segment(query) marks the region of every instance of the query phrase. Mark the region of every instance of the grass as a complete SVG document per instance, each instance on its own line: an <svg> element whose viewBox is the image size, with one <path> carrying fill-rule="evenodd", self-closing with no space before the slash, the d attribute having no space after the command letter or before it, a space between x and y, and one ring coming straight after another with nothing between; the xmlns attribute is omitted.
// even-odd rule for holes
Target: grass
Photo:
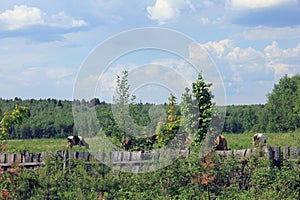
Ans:
<svg viewBox="0 0 300 200"><path fill-rule="evenodd" d="M295 132L285 133L264 133L267 139L267 143L271 146L286 146L295 147L300 146L300 132L299 130ZM228 148L233 149L242 149L251 148L252 146L252 140L254 133L243 133L241 134L223 134L227 140L228 144Z"/></svg>
<svg viewBox="0 0 300 200"><path fill-rule="evenodd" d="M52 151L65 150L67 146L67 141L63 138L61 139L41 139L19 140L8 140L7 145L7 149L1 153L18 153L26 151L31 153L44 152ZM295 132L285 133L264 133L267 139L268 144L272 146L288 146L293 147L300 146L300 130ZM243 149L252 147L252 141L253 133L245 133L241 134L223 134L226 138L228 142L228 147L231 149ZM104 146L103 143L97 143L93 142L99 140L95 139L92 141L87 138L87 142L91 144L91 151L98 151L92 146L100 146L104 149L109 149L108 142L104 142L108 145ZM86 151L84 147L78 148L80 147L77 146L73 147L74 152L78 150L82 151Z"/></svg>
<svg viewBox="0 0 300 200"><path fill-rule="evenodd" d="M27 152L34 153L48 151L53 151L62 150L66 149L67 145L66 139L27 139L25 140L8 140L7 143L7 148L8 149L4 150L4 153L10 152L14 153L18 153L26 151Z"/></svg>

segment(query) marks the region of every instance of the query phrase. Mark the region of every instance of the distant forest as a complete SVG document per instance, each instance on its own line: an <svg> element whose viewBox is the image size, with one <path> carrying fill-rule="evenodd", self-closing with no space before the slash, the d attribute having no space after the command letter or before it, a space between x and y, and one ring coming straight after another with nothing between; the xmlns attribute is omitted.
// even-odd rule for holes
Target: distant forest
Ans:
<svg viewBox="0 0 300 200"><path fill-rule="evenodd" d="M22 125L14 126L10 131L10 139L50 138L62 138L72 134L77 134L74 125L74 121L72 113L72 105L81 104L96 110L97 118L99 122L100 131L107 135L112 135L116 136L121 131L116 125L112 111L112 105L95 98L89 101L81 100L77 100L71 101L67 100L47 99L29 99L23 100L17 97L13 99L8 100L0 98L0 117L2 118L6 111L10 112L14 109L16 104L29 107L30 112ZM275 84L272 93L268 94L268 102L263 105L234 105L226 106L226 111L225 122L223 128L223 132L230 133L259 132L285 132L294 131L300 128L300 75L296 75L292 77L285 76L280 80L278 84ZM155 131L157 124L152 124L149 115L149 110L153 104L139 102L130 105L130 112L134 122L141 126L152 126L151 129ZM95 134L93 130L89 130L89 127L95 127L95 125L90 125L93 121L86 116L83 121L86 125L85 131L91 131L85 135ZM176 115L181 116L179 105L177 105ZM167 110L167 104L160 105Z"/></svg>

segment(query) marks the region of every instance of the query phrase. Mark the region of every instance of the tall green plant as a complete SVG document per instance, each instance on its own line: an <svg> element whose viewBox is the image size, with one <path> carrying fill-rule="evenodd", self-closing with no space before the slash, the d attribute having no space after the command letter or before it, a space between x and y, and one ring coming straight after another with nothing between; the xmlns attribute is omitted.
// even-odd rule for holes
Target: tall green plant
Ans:
<svg viewBox="0 0 300 200"><path fill-rule="evenodd" d="M176 135L180 126L180 119L176 112L176 97L172 94L171 93L168 100L169 100L167 111L167 120L165 124L161 122L158 122L157 133L156 132L157 136L158 144L160 147L167 145Z"/></svg>
<svg viewBox="0 0 300 200"><path fill-rule="evenodd" d="M182 122L183 129L187 134L192 135L193 141L191 145L191 149L199 151L202 145L207 133L211 122L213 110L213 105L212 100L213 96L210 91L211 84L205 83L201 73L199 73L198 78L193 84L192 82L192 87L191 94L189 89L186 90L182 97L183 100L181 104Z"/></svg>
<svg viewBox="0 0 300 200"><path fill-rule="evenodd" d="M128 82L128 71L124 70L122 76L117 76L117 81L116 79L117 84L116 89L116 94L113 98L114 104L112 105L112 109L114 117L114 119L117 123L118 126L121 130L121 135L118 136L118 139L123 141L126 137L129 137L129 135L134 135L133 131L137 131L133 129L137 128L134 126L132 118L131 119L129 108L130 110L130 105L132 105L135 99L134 95L130 96L129 90L130 86Z"/></svg>

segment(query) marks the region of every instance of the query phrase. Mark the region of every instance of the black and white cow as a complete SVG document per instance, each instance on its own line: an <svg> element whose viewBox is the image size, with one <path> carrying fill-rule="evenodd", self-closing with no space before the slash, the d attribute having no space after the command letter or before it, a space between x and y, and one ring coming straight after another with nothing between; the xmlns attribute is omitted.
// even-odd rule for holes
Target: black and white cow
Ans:
<svg viewBox="0 0 300 200"><path fill-rule="evenodd" d="M84 146L88 149L89 149L89 145L84 139L82 136L68 136L67 139L68 144L68 148L72 148L75 145Z"/></svg>
<svg viewBox="0 0 300 200"><path fill-rule="evenodd" d="M264 146L267 142L266 137L261 133L256 133L253 137L253 146L255 147Z"/></svg>

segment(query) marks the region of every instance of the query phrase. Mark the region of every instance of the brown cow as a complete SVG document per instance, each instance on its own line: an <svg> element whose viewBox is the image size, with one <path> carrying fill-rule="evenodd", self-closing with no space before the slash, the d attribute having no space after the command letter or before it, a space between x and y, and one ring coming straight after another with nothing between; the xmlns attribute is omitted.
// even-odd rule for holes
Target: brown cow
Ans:
<svg viewBox="0 0 300 200"><path fill-rule="evenodd" d="M227 141L224 136L220 135L216 138L215 143L214 147L215 149L216 150L226 150L228 149L227 145Z"/></svg>
<svg viewBox="0 0 300 200"><path fill-rule="evenodd" d="M131 146L132 140L130 138L126 138L122 143L122 146L126 149L124 150L128 150Z"/></svg>

